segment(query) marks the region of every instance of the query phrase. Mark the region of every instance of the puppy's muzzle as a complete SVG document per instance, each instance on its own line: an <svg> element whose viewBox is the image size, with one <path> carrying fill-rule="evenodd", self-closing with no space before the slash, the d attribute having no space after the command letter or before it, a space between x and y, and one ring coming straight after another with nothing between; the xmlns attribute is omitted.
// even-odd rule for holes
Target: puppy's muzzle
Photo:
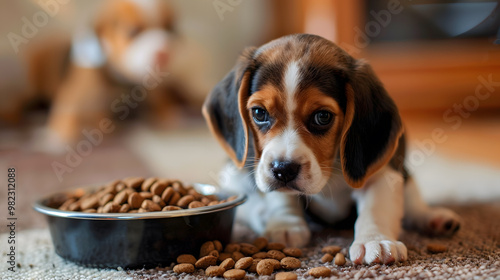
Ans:
<svg viewBox="0 0 500 280"><path fill-rule="evenodd" d="M270 169L275 179L285 184L294 180L298 175L300 171L301 167L301 165L292 161L280 161L276 160L276 161L271 162L271 167Z"/></svg>

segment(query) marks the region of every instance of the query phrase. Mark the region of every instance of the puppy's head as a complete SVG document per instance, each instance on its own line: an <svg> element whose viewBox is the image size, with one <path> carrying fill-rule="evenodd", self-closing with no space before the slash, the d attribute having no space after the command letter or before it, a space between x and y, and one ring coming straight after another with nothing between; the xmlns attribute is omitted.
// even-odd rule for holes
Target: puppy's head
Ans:
<svg viewBox="0 0 500 280"><path fill-rule="evenodd" d="M173 27L173 16L171 10L164 1L150 0L128 0L122 1L114 0L107 3L102 9L95 23L95 30L109 64L116 73L134 82L141 82L151 69L156 69L165 70L171 53L171 43Z"/></svg>
<svg viewBox="0 0 500 280"><path fill-rule="evenodd" d="M259 48L246 49L231 72L217 85L206 100L203 111L209 127L238 167L255 168L256 185L264 192L275 190L312 194L319 192L331 175L334 161L339 155L345 180L354 188L362 187L369 176L378 170L390 160L397 146L397 142L402 132L402 125L395 105L386 92L368 64L353 58L330 41L317 36L302 34L287 36L273 41Z"/></svg>

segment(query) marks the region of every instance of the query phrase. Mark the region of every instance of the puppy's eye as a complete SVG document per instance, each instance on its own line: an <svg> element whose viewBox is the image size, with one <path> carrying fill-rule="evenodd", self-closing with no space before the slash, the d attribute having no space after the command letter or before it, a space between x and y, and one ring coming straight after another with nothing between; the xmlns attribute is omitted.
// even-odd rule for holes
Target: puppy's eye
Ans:
<svg viewBox="0 0 500 280"><path fill-rule="evenodd" d="M308 130L312 133L314 134L321 135L327 132L333 122L334 118L334 114L332 112L325 110L319 110L312 114L307 125Z"/></svg>
<svg viewBox="0 0 500 280"><path fill-rule="evenodd" d="M255 107L253 108L252 109L252 115L254 120L257 124L261 124L269 121L269 116L268 112L264 109L260 107Z"/></svg>
<svg viewBox="0 0 500 280"><path fill-rule="evenodd" d="M333 114L327 111L321 110L323 111L319 111L314 114L314 124L318 126L325 126L330 124L333 118Z"/></svg>

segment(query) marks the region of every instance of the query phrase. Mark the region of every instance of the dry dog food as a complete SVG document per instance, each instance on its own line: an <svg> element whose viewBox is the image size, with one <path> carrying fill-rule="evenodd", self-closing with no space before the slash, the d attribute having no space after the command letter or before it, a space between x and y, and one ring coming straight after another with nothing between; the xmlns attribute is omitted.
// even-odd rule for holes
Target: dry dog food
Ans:
<svg viewBox="0 0 500 280"><path fill-rule="evenodd" d="M334 256L339 252L340 252L342 248L338 246L330 245L332 246L327 246L323 247L321 252L324 253L328 253Z"/></svg>
<svg viewBox="0 0 500 280"><path fill-rule="evenodd" d="M327 253L323 255L321 259L322 262L325 263L331 262L334 258L333 255L332 255L328 253Z"/></svg>
<svg viewBox="0 0 500 280"><path fill-rule="evenodd" d="M328 277L331 275L331 271L329 268L325 267L315 267L317 268L313 268L308 271L308 274L316 278L324 277Z"/></svg>
<svg viewBox="0 0 500 280"><path fill-rule="evenodd" d="M234 266L237 269L246 269L251 266L253 262L253 258L251 257L243 257L236 262Z"/></svg>
<svg viewBox="0 0 500 280"><path fill-rule="evenodd" d="M209 266L205 271L205 275L211 277L219 277L223 275L226 270L222 267L218 266Z"/></svg>
<svg viewBox="0 0 500 280"><path fill-rule="evenodd" d="M63 202L59 204L58 209L68 211L81 211L89 213L138 213L160 211L173 211L183 209L189 209L214 205L234 200L235 196L219 201L215 195L210 195L206 196L199 193L191 186L184 186L180 181L155 178L130 177L122 180L117 180L102 186L94 192L86 193L79 189L72 194ZM220 243L216 244L212 243L210 248L204 248L204 253L208 254L212 251L216 249L216 245L222 247ZM255 250L255 245L247 244L253 247L246 246L247 250Z"/></svg>
<svg viewBox="0 0 500 280"><path fill-rule="evenodd" d="M193 273L194 271L195 270L193 265L192 264L184 263L183 264L179 264L175 266L174 266L173 270L174 272L179 274L184 273Z"/></svg>
<svg viewBox="0 0 500 280"><path fill-rule="evenodd" d="M298 258L302 256L302 250L298 248L284 248L283 251L284 254L288 256Z"/></svg>
<svg viewBox="0 0 500 280"><path fill-rule="evenodd" d="M257 265L256 270L259 276L260 275L271 275L274 271L275 264L270 260L272 259L263 259L265 260L261 260Z"/></svg>
<svg viewBox="0 0 500 280"><path fill-rule="evenodd" d="M225 247L218 241L208 241L202 244L200 248L200 255L197 260L194 255L184 254L177 257L177 265L174 266L174 272L179 273L186 273L185 271L197 268L205 270L205 275L211 277L223 277L226 279L244 279L247 273L256 273L260 276L269 276L276 272L273 279L280 280L293 280L297 279L297 275L292 272L284 272L278 270L294 270L302 267L302 261L299 259L302 255L302 249L287 247L283 244L279 243L269 243L266 238L261 237L256 239L253 243L229 243ZM328 263L335 259L334 263L339 266L345 265L346 261L344 255L339 252L341 248L337 246L328 246L323 248L325 255L322 259L328 256ZM308 274L313 277L328 277L333 273L328 267L317 267L309 270ZM330 252L337 252L334 258Z"/></svg>
<svg viewBox="0 0 500 280"><path fill-rule="evenodd" d="M337 253L334 260L335 265L340 266L341 266L345 265L346 261L344 255L341 253Z"/></svg>
<svg viewBox="0 0 500 280"><path fill-rule="evenodd" d="M296 269L300 267L301 267L301 262L299 259L292 257L286 257L282 259L281 258L280 264L283 269L290 270Z"/></svg>
<svg viewBox="0 0 500 280"><path fill-rule="evenodd" d="M440 253L445 252L447 251L447 247L441 244L435 243L430 243L428 244L427 245L427 251L429 251L431 253Z"/></svg>
<svg viewBox="0 0 500 280"><path fill-rule="evenodd" d="M184 263L194 264L193 265L196 263L196 258L192 255L188 254L184 254L177 257L177 263L181 264Z"/></svg>
<svg viewBox="0 0 500 280"><path fill-rule="evenodd" d="M232 269L225 272L224 271L223 277L226 279L235 280L244 279L246 275L246 273L244 270L240 269Z"/></svg>
<svg viewBox="0 0 500 280"><path fill-rule="evenodd" d="M297 279L297 275L295 273L289 272L280 272L276 274L275 279L276 280L295 280Z"/></svg>

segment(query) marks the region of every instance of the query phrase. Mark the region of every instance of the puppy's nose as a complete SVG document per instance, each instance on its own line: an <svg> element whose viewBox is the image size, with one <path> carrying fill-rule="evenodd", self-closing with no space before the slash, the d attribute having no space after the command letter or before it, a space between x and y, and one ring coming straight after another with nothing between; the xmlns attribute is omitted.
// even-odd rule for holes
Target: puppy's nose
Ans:
<svg viewBox="0 0 500 280"><path fill-rule="evenodd" d="M271 171L272 171L275 178L280 181L285 183L285 184L289 182L294 180L297 176L300 170L301 165L291 161L275 161L271 162Z"/></svg>

